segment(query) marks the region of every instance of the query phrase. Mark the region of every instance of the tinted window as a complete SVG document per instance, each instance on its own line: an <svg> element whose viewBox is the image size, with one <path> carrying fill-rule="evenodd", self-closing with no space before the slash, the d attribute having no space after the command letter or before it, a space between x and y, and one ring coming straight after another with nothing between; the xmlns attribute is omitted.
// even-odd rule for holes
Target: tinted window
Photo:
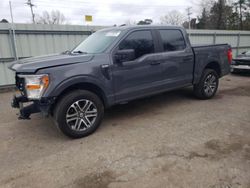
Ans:
<svg viewBox="0 0 250 188"><path fill-rule="evenodd" d="M185 49L185 42L182 34L181 31L177 30L159 30L161 38L163 43L164 51L174 51L181 50Z"/></svg>
<svg viewBox="0 0 250 188"><path fill-rule="evenodd" d="M132 33L120 43L119 48L120 50L127 49L134 49L135 51L135 56L136 58L140 57L145 54L153 53L154 52L154 48L153 39L150 31L137 31Z"/></svg>

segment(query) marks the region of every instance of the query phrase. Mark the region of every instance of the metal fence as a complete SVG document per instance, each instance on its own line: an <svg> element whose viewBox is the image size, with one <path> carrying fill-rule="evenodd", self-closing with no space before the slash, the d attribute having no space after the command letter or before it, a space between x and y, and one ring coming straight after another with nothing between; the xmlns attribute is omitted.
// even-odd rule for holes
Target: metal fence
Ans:
<svg viewBox="0 0 250 188"><path fill-rule="evenodd" d="M241 53L247 50L250 50L250 31L236 31L218 30L187 30L190 40L192 44L217 44L226 43L230 44L233 50L233 55L236 56Z"/></svg>
<svg viewBox="0 0 250 188"><path fill-rule="evenodd" d="M20 59L33 56L37 56L47 54L51 54L65 51L71 49L84 39L89 35L94 32L104 27L99 26L87 26L65 25L53 25L31 24L14 24L15 33L15 37L16 41L14 41L13 32L11 24L0 23L0 87L6 86L14 84L14 73L8 69L9 64L18 57Z"/></svg>
<svg viewBox="0 0 250 188"><path fill-rule="evenodd" d="M102 26L86 26L64 25L53 25L31 24L15 24L15 39L14 37L12 28L10 24L2 23L0 25L0 87L6 86L14 84L14 73L8 69L11 61L15 60L15 58L23 58L61 52L66 50L71 49L93 32L94 32L104 27ZM192 44L212 44L227 43L231 45L233 49L234 55L236 55L242 52L250 49L250 31L229 31L207 30L187 30Z"/></svg>

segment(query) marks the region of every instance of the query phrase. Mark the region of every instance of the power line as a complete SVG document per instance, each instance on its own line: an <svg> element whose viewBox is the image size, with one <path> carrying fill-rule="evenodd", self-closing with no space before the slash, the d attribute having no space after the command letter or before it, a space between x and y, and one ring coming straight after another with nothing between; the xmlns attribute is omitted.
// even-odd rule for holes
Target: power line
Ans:
<svg viewBox="0 0 250 188"><path fill-rule="evenodd" d="M30 6L32 16L32 20L34 24L35 22L35 16L33 10L33 6L34 6L36 5L32 4L31 0L27 0L26 4L29 6Z"/></svg>
<svg viewBox="0 0 250 188"><path fill-rule="evenodd" d="M83 6L82 8L88 8L92 10L94 6L94 8L102 8L104 5L113 6L117 7L119 11L119 8L122 8L126 6L133 7L137 7L143 9L147 8L148 9L157 9L163 11L167 11L168 8L172 9L175 8L185 8L188 6L180 5L175 5L177 6L171 5L142 5L136 4L118 3L108 3L98 2L98 4L94 2L78 2L73 0L73 1L71 0L70 3L64 4L59 4L55 2L51 2L49 3L42 1L38 1L40 0L36 1L37 6L45 7L49 8L53 7L60 8L81 8L81 6ZM33 11L32 7L35 6L35 5L31 3L31 0L28 0L27 4L26 2L25 4L29 5ZM19 2L15 2L16 5L20 6L23 4ZM71 2L76 2L74 3Z"/></svg>
<svg viewBox="0 0 250 188"><path fill-rule="evenodd" d="M105 5L121 7L124 6L134 7L149 8L184 8L188 6L182 5L143 5L137 4L119 3L115 3L95 2L86 2L88 1L80 2L72 0L67 2L67 6L64 2L63 4L55 2L46 2L37 0L36 3L36 4L40 5L41 4L48 6L46 7L51 7L49 6L54 5L60 7L62 5L64 5L66 7L73 4L76 7L83 6L84 4L84 7L94 7L92 6L99 7L103 7ZM15 2L15 4L16 4L20 3L21 6L21 3L20 2ZM31 0L27 0L29 1Z"/></svg>
<svg viewBox="0 0 250 188"><path fill-rule="evenodd" d="M168 12L168 10L175 8L187 8L187 6L181 5L174 6L170 5L158 5L160 4L154 5L146 5L121 3L117 3L97 2L99 3L83 1L85 2L79 2L75 0L67 1L63 4L62 3L58 3L55 1L49 3L40 0L36 0L36 6L41 7L41 9L47 8L46 9L46 10L57 9L64 9L71 10L71 12L75 9L83 9L83 11L87 11L89 14L93 14L98 13L99 9L102 9L102 7L106 5L111 7L109 8L113 10L113 14L120 11L120 8L123 8L128 6L133 7L137 7L139 12L140 11L156 11L157 9L157 14L163 14ZM33 24L35 21L35 15L33 11L33 7L35 6L31 1L33 0L27 0L27 3L24 3L29 6L31 10ZM110 10L108 10L105 9L100 11L103 13L110 13ZM106 15L103 17L108 18L112 18L115 16L113 15ZM147 13L148 17L152 17L154 13L149 12ZM23 4L20 2L15 2L14 6L15 5L20 6Z"/></svg>
<svg viewBox="0 0 250 188"><path fill-rule="evenodd" d="M48 8L52 9L57 8L67 9L71 8L72 9L79 9L88 10L93 13L98 12L98 10L94 10L93 7L95 8L99 8L103 7L101 5L87 4L82 7L81 8L81 3L80 5L72 4L67 5L59 4L59 5L54 2L53 2L49 4L45 2L37 1L36 2L37 4L35 5L41 7L45 8L49 9ZM167 6L169 5L163 6L158 6L136 5L130 5L143 9L141 10L145 10L145 8L148 10L157 9L157 12L166 13L169 7L170 8L176 7L180 8L183 7L183 8L187 6ZM123 6L122 4L117 4L119 3L113 4L108 3L110 4L108 5L114 5L118 7ZM20 4L16 2L14 5L20 6L22 5L20 2ZM103 11L102 9L102 12L110 12L110 10L107 10ZM80 2L83 3L87 3L85 2ZM119 8L116 10L119 11ZM104 4L103 2L102 4Z"/></svg>

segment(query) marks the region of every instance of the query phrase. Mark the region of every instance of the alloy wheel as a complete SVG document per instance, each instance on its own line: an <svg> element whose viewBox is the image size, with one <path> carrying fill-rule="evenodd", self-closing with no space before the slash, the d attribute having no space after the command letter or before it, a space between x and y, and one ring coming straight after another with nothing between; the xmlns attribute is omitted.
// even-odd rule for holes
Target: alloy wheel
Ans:
<svg viewBox="0 0 250 188"><path fill-rule="evenodd" d="M86 99L82 99L73 103L68 109L66 115L66 121L68 125L72 130L79 131L84 131L90 128L95 122L98 115L97 107L95 105L92 101Z"/></svg>
<svg viewBox="0 0 250 188"><path fill-rule="evenodd" d="M204 82L204 91L207 96L209 96L213 95L216 90L217 86L218 83L215 75L213 74L208 74Z"/></svg>

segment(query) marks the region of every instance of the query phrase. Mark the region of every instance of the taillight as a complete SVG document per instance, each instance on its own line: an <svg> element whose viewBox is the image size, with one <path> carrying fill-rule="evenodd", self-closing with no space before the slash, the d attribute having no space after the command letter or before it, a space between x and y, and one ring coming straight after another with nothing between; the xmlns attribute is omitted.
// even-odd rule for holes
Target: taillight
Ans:
<svg viewBox="0 0 250 188"><path fill-rule="evenodd" d="M233 56L231 47L230 49L228 49L227 55L229 64L233 63L232 62Z"/></svg>

